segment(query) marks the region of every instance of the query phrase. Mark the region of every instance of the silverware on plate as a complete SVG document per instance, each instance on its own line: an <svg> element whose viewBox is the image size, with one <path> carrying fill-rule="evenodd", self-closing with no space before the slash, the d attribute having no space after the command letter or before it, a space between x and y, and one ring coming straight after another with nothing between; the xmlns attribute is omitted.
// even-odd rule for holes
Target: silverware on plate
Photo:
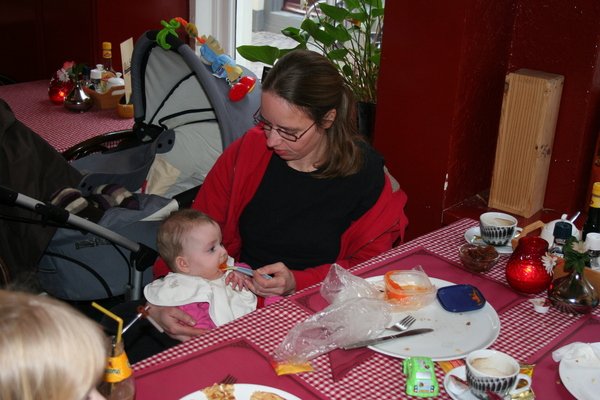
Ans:
<svg viewBox="0 0 600 400"><path fill-rule="evenodd" d="M363 347L369 346L383 342L397 339L402 337L422 334L431 332L434 330L430 328L420 328L406 331L392 335L361 341L348 345L341 347L346 350Z"/></svg>

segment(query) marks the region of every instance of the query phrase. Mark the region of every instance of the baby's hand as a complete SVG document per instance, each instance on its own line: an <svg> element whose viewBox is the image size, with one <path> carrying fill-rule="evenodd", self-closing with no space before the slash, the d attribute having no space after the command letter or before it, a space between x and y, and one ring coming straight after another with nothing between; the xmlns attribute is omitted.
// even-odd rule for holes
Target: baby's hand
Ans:
<svg viewBox="0 0 600 400"><path fill-rule="evenodd" d="M234 271L226 277L226 284L229 284L234 289L239 291L243 289L248 289L248 282L252 279L244 274Z"/></svg>

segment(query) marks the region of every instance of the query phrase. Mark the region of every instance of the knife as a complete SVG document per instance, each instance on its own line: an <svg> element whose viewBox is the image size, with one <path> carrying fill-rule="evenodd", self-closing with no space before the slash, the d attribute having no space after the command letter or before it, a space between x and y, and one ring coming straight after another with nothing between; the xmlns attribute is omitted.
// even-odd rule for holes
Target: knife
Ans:
<svg viewBox="0 0 600 400"><path fill-rule="evenodd" d="M387 341L392 340L406 336L410 336L422 334L434 331L430 328L422 328L420 329L416 329L410 330L396 334L357 342L346 346L341 347L346 350L369 346L383 342Z"/></svg>

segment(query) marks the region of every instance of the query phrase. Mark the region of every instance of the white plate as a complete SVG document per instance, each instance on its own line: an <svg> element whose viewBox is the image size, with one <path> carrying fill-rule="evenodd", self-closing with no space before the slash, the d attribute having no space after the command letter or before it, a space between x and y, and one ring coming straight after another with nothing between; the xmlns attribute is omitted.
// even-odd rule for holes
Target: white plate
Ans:
<svg viewBox="0 0 600 400"><path fill-rule="evenodd" d="M454 400L477 400L477 398L470 390L461 388L451 380L450 376L453 375L458 377L466 381L466 371L465 366L460 366L453 369L447 373L444 379L444 387L449 396Z"/></svg>
<svg viewBox="0 0 600 400"><path fill-rule="evenodd" d="M479 349L487 348L496 340L500 331L500 322L497 314L493 307L487 302L484 307L478 310L460 313L455 313L444 310L436 299L430 304L418 310L405 311L394 313L392 323L399 321L408 314L413 315L417 320L410 328L434 328L433 332L381 343L369 347L374 351L395 357L404 358L418 356L430 357L434 361L443 361L464 358L469 352ZM430 282L438 288L453 285L454 283L430 277ZM378 276L365 279L370 282L383 284L383 276ZM397 331L385 330L381 336L387 336Z"/></svg>
<svg viewBox="0 0 600 400"><path fill-rule="evenodd" d="M249 400L252 394L257 391L261 391L273 393L278 395L282 397L287 400L301 400L300 398L282 390L266 386L261 385L249 384L234 384L234 393L236 400ZM189 394L181 398L180 400L207 400L206 396L200 390Z"/></svg>
<svg viewBox="0 0 600 400"><path fill-rule="evenodd" d="M479 244L486 244L481 238L481 233L479 227L472 227L467 230L464 235L465 239L468 243ZM498 253L503 254L511 254L513 251L513 247L509 244L504 246L494 246L498 252ZM522 228L516 228L517 231Z"/></svg>
<svg viewBox="0 0 600 400"><path fill-rule="evenodd" d="M600 369L591 367L583 367L579 365L579 360L575 359L569 359L567 360L561 360L559 367L559 374L562 382L570 393L579 400L587 400L598 399L598 392L600 389Z"/></svg>

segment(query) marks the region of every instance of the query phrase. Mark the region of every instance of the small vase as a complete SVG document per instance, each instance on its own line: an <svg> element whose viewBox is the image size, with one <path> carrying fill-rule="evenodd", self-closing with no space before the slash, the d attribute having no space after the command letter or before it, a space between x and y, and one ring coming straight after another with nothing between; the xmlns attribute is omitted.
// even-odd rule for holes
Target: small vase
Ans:
<svg viewBox="0 0 600 400"><path fill-rule="evenodd" d="M48 95L50 100L53 104L60 105L64 103L65 98L72 89L74 84L70 81L64 82L55 77L50 80L48 91Z"/></svg>
<svg viewBox="0 0 600 400"><path fill-rule="evenodd" d="M93 104L93 99L85 93L81 80L77 80L74 85L72 89L67 96L64 101L64 106L71 111L78 112L84 112L88 110Z"/></svg>
<svg viewBox="0 0 600 400"><path fill-rule="evenodd" d="M552 279L552 274L548 273L543 263L542 258L548 250L548 243L543 239L539 237L524 237L520 239L516 248L508 260L506 270L506 277L507 281L512 288L520 292L528 294L535 294L547 289L550 284Z"/></svg>
<svg viewBox="0 0 600 400"><path fill-rule="evenodd" d="M583 273L574 269L568 275L555 279L552 283L548 291L548 296L552 304L561 311L572 314L586 314L591 312L593 308L597 306L599 302L599 298L595 289L587 279Z"/></svg>

